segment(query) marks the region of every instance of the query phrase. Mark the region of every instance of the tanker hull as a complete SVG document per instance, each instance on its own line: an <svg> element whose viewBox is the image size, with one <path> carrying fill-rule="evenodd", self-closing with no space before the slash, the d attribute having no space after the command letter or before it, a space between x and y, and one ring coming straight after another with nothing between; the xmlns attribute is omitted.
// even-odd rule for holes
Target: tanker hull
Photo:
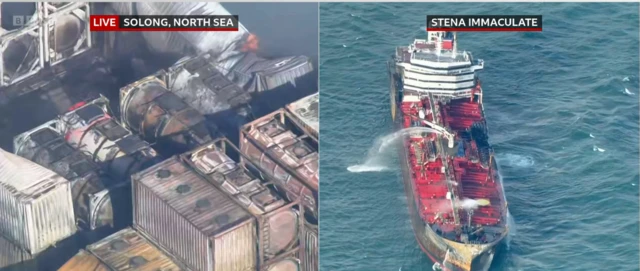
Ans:
<svg viewBox="0 0 640 271"><path fill-rule="evenodd" d="M489 269L497 250L501 247L508 232L507 222L509 218L506 199L492 148L488 141L488 134L482 100L483 91L476 73L484 67L483 60L474 60L469 52L457 52L456 35L450 32L429 32L429 38L425 40L416 39L412 45L398 47L395 55L389 64L391 112L395 131L401 135L397 148L401 164L403 183L408 202L410 219L417 241L424 252L434 263L432 270L484 271Z"/></svg>

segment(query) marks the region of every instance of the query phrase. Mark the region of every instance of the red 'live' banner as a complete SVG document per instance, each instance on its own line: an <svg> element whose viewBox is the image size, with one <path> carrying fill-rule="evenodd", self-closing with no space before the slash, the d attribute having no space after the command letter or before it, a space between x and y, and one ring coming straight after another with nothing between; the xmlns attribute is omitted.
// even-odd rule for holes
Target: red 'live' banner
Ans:
<svg viewBox="0 0 640 271"><path fill-rule="evenodd" d="M90 30L93 31L238 31L239 23L238 15L183 16L131 16L109 15L90 15Z"/></svg>

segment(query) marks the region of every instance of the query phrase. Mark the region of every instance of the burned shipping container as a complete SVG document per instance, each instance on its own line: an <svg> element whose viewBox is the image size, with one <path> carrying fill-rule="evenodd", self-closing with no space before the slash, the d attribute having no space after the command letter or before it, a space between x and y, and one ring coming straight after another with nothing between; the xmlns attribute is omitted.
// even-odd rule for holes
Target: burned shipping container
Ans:
<svg viewBox="0 0 640 271"><path fill-rule="evenodd" d="M39 2L34 4L30 3L7 5L12 3L3 3L2 16L3 24L0 30L0 40L4 41L0 53L2 60L0 64L0 96L5 95L11 98L38 89L59 78L63 77L71 70L77 71L92 64L90 60L95 54L85 54L94 48L88 25L90 9L88 2ZM78 61L79 57L84 55L88 57ZM24 5L34 5L25 9ZM28 16L30 11L32 16ZM32 17L27 21L27 17Z"/></svg>
<svg viewBox="0 0 640 271"><path fill-rule="evenodd" d="M303 221L300 217L300 207L298 202L290 202L284 199L269 187L267 183L259 178L259 172L254 173L237 162L241 155L238 149L225 139L219 139L182 156L185 160L212 184L227 194L233 200L254 216L258 222L256 231L259 239L257 244L260 257L260 266L290 266L291 259L295 258L290 255L287 260L278 257L299 250L303 225ZM293 270L300 270L299 261L296 257L297 266ZM278 264L281 260L286 262Z"/></svg>
<svg viewBox="0 0 640 271"><path fill-rule="evenodd" d="M314 106L299 107L312 112L308 115L316 114L315 118L308 117L300 118L288 110L282 109L257 119L243 127L241 131L240 146L241 151L250 161L259 166L262 171L266 173L268 179L272 180L278 188L286 195L289 200L295 200L301 197L303 204L317 220L318 177L318 141L313 130L305 127L318 127L309 120L317 119L317 104Z"/></svg>
<svg viewBox="0 0 640 271"><path fill-rule="evenodd" d="M80 250L75 256L65 263L62 267L57 270L60 271L77 271L81 270L100 271L113 271L95 256L89 252L85 250Z"/></svg>
<svg viewBox="0 0 640 271"><path fill-rule="evenodd" d="M120 103L122 124L127 128L137 133L147 142L156 143L158 151L168 156L183 153L212 140L211 135L217 134L217 128L211 122L206 122L204 116L181 100L177 95L167 90L165 83L155 76L149 76L124 87L120 91Z"/></svg>
<svg viewBox="0 0 640 271"><path fill-rule="evenodd" d="M88 154L92 160L99 164L111 177L121 179L129 179L132 174L153 165L159 160L155 151L150 145L126 129L109 114L108 99L101 97L77 108L60 117L60 130L65 136L66 141L73 147Z"/></svg>
<svg viewBox="0 0 640 271"><path fill-rule="evenodd" d="M0 208L0 234L32 255L36 255L56 243L76 233L76 229L70 182L54 172L26 159L0 149L0 205L4 208Z"/></svg>
<svg viewBox="0 0 640 271"><path fill-rule="evenodd" d="M76 220L79 227L84 230L94 230L108 226L117 228L124 227L126 223L126 219L114 221L114 209L119 217L130 217L129 207L121 203L131 202L130 190L124 188L128 183L126 179L113 179L103 174L98 165L94 163L88 155L70 146L59 132L59 120L53 120L15 137L14 142L15 153L55 172L70 181Z"/></svg>
<svg viewBox="0 0 640 271"><path fill-rule="evenodd" d="M166 71L163 75L165 82L169 89L195 109L206 115L214 114L226 110L236 108L249 103L251 99L250 94L228 79L216 66L215 56L210 53L207 53L196 57L189 57L180 61Z"/></svg>
<svg viewBox="0 0 640 271"><path fill-rule="evenodd" d="M286 110L292 114L293 120L296 124L304 129L304 131L315 137L316 142L318 138L319 126L319 93L315 93L290 104L286 106Z"/></svg>
<svg viewBox="0 0 640 271"><path fill-rule="evenodd" d="M94 270L105 270L124 271L128 270L147 271L170 270L177 271L186 269L177 264L175 260L160 249L138 232L131 228L126 228L87 247L86 250L82 250L62 267L59 271Z"/></svg>
<svg viewBox="0 0 640 271"><path fill-rule="evenodd" d="M260 92L272 90L288 84L295 84L296 80L310 73L314 70L313 65L310 58L305 56L293 56L274 59L265 59L258 56L254 53L247 53L229 70L228 77L241 87L250 92Z"/></svg>
<svg viewBox="0 0 640 271"><path fill-rule="evenodd" d="M134 227L156 242L186 265L189 269L218 271L237 270L256 270L258 256L256 234L256 220L251 214L233 201L224 193L206 181L175 156L133 176L134 216Z"/></svg>

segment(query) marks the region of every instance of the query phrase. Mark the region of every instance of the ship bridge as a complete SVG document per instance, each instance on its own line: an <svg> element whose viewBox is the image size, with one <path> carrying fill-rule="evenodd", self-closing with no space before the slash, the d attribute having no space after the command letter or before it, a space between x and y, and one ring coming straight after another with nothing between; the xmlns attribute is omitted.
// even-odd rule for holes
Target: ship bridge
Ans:
<svg viewBox="0 0 640 271"><path fill-rule="evenodd" d="M397 48L395 58L398 66L402 68L402 73L404 85L404 90L426 94L430 93L436 96L441 96L453 98L471 97L475 89L479 87L478 81L475 72L484 69L484 60L475 60L470 52L464 51L458 53L455 36L450 32L429 32L429 40L417 39L410 45Z"/></svg>

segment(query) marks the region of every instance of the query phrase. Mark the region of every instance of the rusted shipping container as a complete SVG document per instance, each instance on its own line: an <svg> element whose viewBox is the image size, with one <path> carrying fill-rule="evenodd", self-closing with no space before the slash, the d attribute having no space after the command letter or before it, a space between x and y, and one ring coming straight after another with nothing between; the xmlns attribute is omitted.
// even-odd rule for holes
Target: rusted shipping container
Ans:
<svg viewBox="0 0 640 271"><path fill-rule="evenodd" d="M293 121L294 121L307 132L314 137L317 142L318 137L319 125L319 93L315 93L290 104L285 108L290 112L293 117Z"/></svg>
<svg viewBox="0 0 640 271"><path fill-rule="evenodd" d="M185 154L181 157L186 161L212 184L224 192L239 205L255 216L258 222L258 226L260 265L289 251L298 249L301 234L302 222L300 218L300 208L298 202L290 202L284 199L268 186L265 181L258 178L259 172L252 173L249 169L238 163L241 152L226 139L217 139L212 143Z"/></svg>
<svg viewBox="0 0 640 271"><path fill-rule="evenodd" d="M280 190L285 192L288 200L295 200L302 196L302 201L305 207L317 218L318 177L318 142L316 137L306 131L289 111L282 109L258 119L244 126L241 131L240 146L242 153L265 173L268 179L273 181Z"/></svg>
<svg viewBox="0 0 640 271"><path fill-rule="evenodd" d="M15 137L14 142L15 153L55 172L70 181L77 224L84 230L94 230L108 225L114 227L114 215L112 203L112 198L115 194L113 203L120 216L131 216L126 207L117 209L119 203L131 201L130 190L122 188L129 182L122 179L116 180L109 178L103 174L98 166L85 154L69 145L58 131L59 120L53 120ZM123 225L124 221L115 221Z"/></svg>
<svg viewBox="0 0 640 271"><path fill-rule="evenodd" d="M0 206L4 206L0 210L0 234L33 255L37 254L52 245L74 234L77 230L75 222L70 183L54 172L24 158L0 149Z"/></svg>
<svg viewBox="0 0 640 271"><path fill-rule="evenodd" d="M156 152L149 144L127 130L108 114L108 99L101 97L77 108L65 114L60 117L60 132L65 135L65 139L75 148L90 155L94 161L101 165L106 172L114 178L127 179L134 173L154 164L158 161Z"/></svg>
<svg viewBox="0 0 640 271"><path fill-rule="evenodd" d="M37 265L31 254L19 247L19 246L0 236L0 270L5 271L37 270Z"/></svg>
<svg viewBox="0 0 640 271"><path fill-rule="evenodd" d="M123 271L128 270L146 271L169 270L187 270L167 254L138 232L131 228L126 228L87 247L87 251L111 270ZM81 269L85 271L90 269Z"/></svg>
<svg viewBox="0 0 640 271"><path fill-rule="evenodd" d="M252 215L230 199L226 194L210 184L175 156L133 176L134 216L134 227L157 243L193 270L226 271L235 271L256 270L258 257L256 234L256 220Z"/></svg>
<svg viewBox="0 0 640 271"><path fill-rule="evenodd" d="M279 256L269 262L264 264L260 271L306 271L306 269L302 268L300 257L300 251L295 250Z"/></svg>
<svg viewBox="0 0 640 271"><path fill-rule="evenodd" d="M149 76L120 89L120 103L122 124L130 130L139 134L144 140L158 145L157 150L167 156L183 153L211 140L211 134L217 133L217 128L206 121L202 114L182 101L180 97L168 90L164 82L155 76Z"/></svg>
<svg viewBox="0 0 640 271"><path fill-rule="evenodd" d="M75 256L65 263L62 267L57 270L60 271L78 271L82 270L93 271L113 271L109 267L99 260L96 256L85 250L80 250Z"/></svg>

